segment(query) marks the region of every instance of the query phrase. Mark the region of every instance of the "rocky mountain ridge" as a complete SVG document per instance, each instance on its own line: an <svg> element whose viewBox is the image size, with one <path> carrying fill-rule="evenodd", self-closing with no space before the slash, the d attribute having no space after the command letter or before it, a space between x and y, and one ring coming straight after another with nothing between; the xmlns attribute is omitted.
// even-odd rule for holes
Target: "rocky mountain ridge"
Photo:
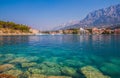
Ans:
<svg viewBox="0 0 120 78"><path fill-rule="evenodd" d="M115 5L105 8L97 10L94 11L89 13L83 20L79 21L80 22L75 24L62 27L61 28L59 27L61 29L68 29L73 28L88 27L106 27L113 26L119 24L120 24L120 4L116 4L118 5Z"/></svg>

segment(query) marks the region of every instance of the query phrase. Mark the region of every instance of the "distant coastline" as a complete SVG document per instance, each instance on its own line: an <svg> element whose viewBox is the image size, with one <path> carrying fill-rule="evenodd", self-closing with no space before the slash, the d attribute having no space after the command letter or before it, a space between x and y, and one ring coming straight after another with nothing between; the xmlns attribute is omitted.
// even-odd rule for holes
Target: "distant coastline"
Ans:
<svg viewBox="0 0 120 78"><path fill-rule="evenodd" d="M18 33L20 34L14 33L3 33L1 34L0 35L1 36L9 36L14 35L12 36L19 35L36 35L32 33Z"/></svg>
<svg viewBox="0 0 120 78"><path fill-rule="evenodd" d="M35 29L34 29L29 26L21 24L17 24L13 22L10 22L0 21L0 35L42 35L46 34L50 35L48 34L53 35L68 34L76 34L83 35L81 34L91 35L98 34L96 35L105 34L120 34L120 25L112 26L114 27L110 27L104 28L106 27L99 28L95 27L89 28L81 28L83 27L78 28L64 29L56 30L46 31L42 31Z"/></svg>
<svg viewBox="0 0 120 78"><path fill-rule="evenodd" d="M13 22L0 21L0 35L34 35L40 32L39 31L39 30L34 29L29 26L21 24L17 24Z"/></svg>

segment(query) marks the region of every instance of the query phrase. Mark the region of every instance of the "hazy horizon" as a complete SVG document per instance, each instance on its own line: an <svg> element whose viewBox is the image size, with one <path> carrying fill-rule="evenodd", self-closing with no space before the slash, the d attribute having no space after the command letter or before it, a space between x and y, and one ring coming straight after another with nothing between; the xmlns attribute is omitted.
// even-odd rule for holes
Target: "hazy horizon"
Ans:
<svg viewBox="0 0 120 78"><path fill-rule="evenodd" d="M41 30L48 30L58 26L62 24L67 23L71 21L79 21L83 19L89 12L99 9L109 7L109 6L119 4L120 2L119 0L89 0L91 1L85 0L0 0L0 20L7 21L11 21L22 24L25 24L34 28Z"/></svg>

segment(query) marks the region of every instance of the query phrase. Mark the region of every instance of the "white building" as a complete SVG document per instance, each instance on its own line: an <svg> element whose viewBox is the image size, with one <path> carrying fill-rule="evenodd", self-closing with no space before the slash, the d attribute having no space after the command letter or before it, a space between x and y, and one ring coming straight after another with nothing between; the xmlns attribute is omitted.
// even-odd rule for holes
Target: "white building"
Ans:
<svg viewBox="0 0 120 78"><path fill-rule="evenodd" d="M85 34L85 29L83 28L78 29L80 30L80 34Z"/></svg>

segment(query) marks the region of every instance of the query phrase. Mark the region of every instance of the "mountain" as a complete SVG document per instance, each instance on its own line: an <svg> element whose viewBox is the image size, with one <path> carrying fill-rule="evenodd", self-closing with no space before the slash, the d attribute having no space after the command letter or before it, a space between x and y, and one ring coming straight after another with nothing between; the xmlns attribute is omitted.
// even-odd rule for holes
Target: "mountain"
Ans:
<svg viewBox="0 0 120 78"><path fill-rule="evenodd" d="M69 25L67 25L61 28L62 29L78 28L81 27L106 27L115 25L120 24L120 4L116 4L118 5L114 5L107 8L96 10L94 11L89 13L83 20L79 21L80 22L75 24Z"/></svg>

